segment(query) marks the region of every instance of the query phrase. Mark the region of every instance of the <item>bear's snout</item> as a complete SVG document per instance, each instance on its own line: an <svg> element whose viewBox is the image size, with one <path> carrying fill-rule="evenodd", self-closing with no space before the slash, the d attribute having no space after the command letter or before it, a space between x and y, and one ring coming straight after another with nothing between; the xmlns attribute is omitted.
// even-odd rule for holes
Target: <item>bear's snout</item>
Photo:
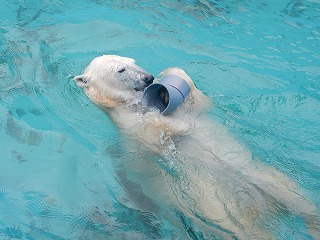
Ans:
<svg viewBox="0 0 320 240"><path fill-rule="evenodd" d="M148 86L153 83L154 77L154 76L150 74L151 75L147 75L147 76L143 78L143 80L146 84Z"/></svg>

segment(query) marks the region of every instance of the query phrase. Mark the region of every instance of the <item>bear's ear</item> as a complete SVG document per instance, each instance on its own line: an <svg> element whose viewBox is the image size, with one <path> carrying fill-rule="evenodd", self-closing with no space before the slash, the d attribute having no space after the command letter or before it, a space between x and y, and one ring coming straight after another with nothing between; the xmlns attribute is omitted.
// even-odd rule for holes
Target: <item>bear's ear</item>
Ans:
<svg viewBox="0 0 320 240"><path fill-rule="evenodd" d="M80 75L76 76L72 79L76 81L78 86L83 87L87 87L89 82L89 78L85 75Z"/></svg>

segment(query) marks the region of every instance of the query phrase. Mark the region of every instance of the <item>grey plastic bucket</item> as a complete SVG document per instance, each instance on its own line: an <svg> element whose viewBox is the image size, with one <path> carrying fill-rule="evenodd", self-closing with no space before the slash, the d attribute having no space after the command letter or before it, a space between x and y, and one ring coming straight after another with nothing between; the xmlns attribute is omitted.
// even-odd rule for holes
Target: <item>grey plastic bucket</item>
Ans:
<svg viewBox="0 0 320 240"><path fill-rule="evenodd" d="M142 99L142 107L150 109L154 109L161 112L162 114L167 115L173 112L176 108L182 104L190 92L190 87L188 83L182 78L178 76L174 75L168 75L161 79L159 83L154 83L148 86L144 91Z"/></svg>

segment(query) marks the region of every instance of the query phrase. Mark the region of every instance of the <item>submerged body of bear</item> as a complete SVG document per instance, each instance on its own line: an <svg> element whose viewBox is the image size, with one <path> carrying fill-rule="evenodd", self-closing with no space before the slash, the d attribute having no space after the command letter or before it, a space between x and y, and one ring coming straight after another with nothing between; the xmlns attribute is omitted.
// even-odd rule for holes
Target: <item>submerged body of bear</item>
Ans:
<svg viewBox="0 0 320 240"><path fill-rule="evenodd" d="M319 230L318 216L314 205L304 198L297 185L283 174L274 168L252 160L251 153L247 150L230 135L225 128L208 117L206 111L211 104L210 99L195 87L193 81L183 70L176 68L170 68L164 71L162 75L176 75L187 81L190 86L191 91L185 102L173 113L168 116L164 116L157 112L144 112L141 107L142 90L152 83L154 77L136 65L134 59L111 55L104 55L93 60L83 74L74 78L80 87L84 87L86 95L96 104L103 108L130 142L129 146L133 149L142 149L153 154L159 154L168 160L175 160L178 172L188 183L185 189L181 190L181 186L173 177L169 182L172 193L169 200L176 204L185 214L202 223L212 226L218 226L220 236L224 238L259 239L271 239L275 237L265 222L277 217L277 205L304 218L312 233L316 235Z"/></svg>

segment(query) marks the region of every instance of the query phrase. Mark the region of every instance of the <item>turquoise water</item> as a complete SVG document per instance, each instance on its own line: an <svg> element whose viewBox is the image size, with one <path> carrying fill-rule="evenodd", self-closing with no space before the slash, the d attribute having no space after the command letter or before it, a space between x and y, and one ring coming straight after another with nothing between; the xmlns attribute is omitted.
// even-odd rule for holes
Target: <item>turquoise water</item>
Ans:
<svg viewBox="0 0 320 240"><path fill-rule="evenodd" d="M152 184L153 180L161 177L161 172L145 155L135 155L127 150L120 133L104 113L93 105L71 80L74 75L78 75L94 57L104 54L115 54L134 58L140 66L157 76L165 67L178 66L186 70L198 87L214 101L215 105L209 113L212 118L222 123L263 162L280 170L300 185L305 195L320 209L320 4L319 0L255 1L180 1L176 0L146 1L89 0L18 1L0 0L0 129L1 133L0 184L0 239L202 239L210 235L210 226L200 226L175 209L172 202L159 203L157 194L152 196L144 194L145 185ZM312 239L302 219L294 215L284 215L277 226L272 226L278 239Z"/></svg>

